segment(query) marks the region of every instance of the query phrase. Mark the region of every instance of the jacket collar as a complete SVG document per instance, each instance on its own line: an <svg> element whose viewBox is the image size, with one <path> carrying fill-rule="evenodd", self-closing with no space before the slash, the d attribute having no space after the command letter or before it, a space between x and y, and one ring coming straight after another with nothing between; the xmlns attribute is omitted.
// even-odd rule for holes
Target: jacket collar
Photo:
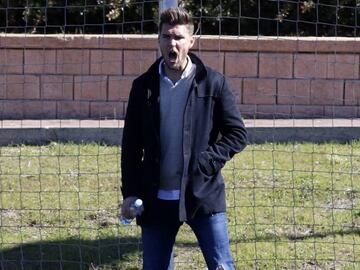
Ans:
<svg viewBox="0 0 360 270"><path fill-rule="evenodd" d="M148 93L147 99L147 103L149 107L150 112L150 118L152 122L153 129L157 143L160 143L160 137L159 133L160 127L160 109L159 102L160 86L160 82L159 65L162 60L161 56L154 64L152 64L148 71L145 73L146 79L146 85ZM204 65L200 59L195 55L189 52L189 56L192 62L192 63L196 65L195 84L199 85L199 87L194 87L196 88L196 92L205 93L205 84L198 84L206 78L207 71Z"/></svg>

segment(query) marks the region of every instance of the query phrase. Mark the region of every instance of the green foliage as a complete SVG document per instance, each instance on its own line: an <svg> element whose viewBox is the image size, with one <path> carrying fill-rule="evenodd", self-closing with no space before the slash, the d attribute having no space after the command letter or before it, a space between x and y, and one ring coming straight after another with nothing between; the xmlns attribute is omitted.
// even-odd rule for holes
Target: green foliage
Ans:
<svg viewBox="0 0 360 270"><path fill-rule="evenodd" d="M296 36L359 36L359 26L355 20L359 13L360 0L321 1L312 0L298 1L291 0L287 1L275 0L271 1L263 0L258 1L252 0L247 1L229 0L223 0L211 1L209 0L199 1L181 0L181 5L185 7L193 13L198 19L198 21L201 25L201 32L204 34L235 35L268 35L281 36L285 35Z"/></svg>
<svg viewBox="0 0 360 270"><path fill-rule="evenodd" d="M132 33L153 32L156 27L153 16L156 12L154 1L118 0L50 0L16 1L7 1L3 0L0 4L0 15L2 14L0 21L0 28L7 32L50 33L75 33L80 34L85 33L89 34L102 33Z"/></svg>
<svg viewBox="0 0 360 270"><path fill-rule="evenodd" d="M223 35L243 35L304 36L347 36L351 37L360 36L359 25L357 19L360 15L360 0L271 0L205 0L201 1L179 0L179 5L188 9L195 17L198 25L200 34ZM10 0L12 1L2 0L0 4L0 31L11 32L46 33L95 33L99 34L116 33L157 33L158 1L152 0L37 0L28 1Z"/></svg>

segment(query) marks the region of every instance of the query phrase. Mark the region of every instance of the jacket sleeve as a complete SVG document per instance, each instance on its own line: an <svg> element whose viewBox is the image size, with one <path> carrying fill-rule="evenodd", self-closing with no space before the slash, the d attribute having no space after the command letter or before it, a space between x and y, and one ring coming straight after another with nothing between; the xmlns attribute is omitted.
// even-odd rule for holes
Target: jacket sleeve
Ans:
<svg viewBox="0 0 360 270"><path fill-rule="evenodd" d="M216 142L209 146L205 153L205 157L208 161L207 165L210 166L210 170L214 173L221 169L225 164L229 160L237 153L242 151L247 146L247 132L239 110L232 92L229 88L225 77L221 77L223 78L219 95L216 101L214 112L215 122L219 129L220 133L219 139Z"/></svg>
<svg viewBox="0 0 360 270"><path fill-rule="evenodd" d="M143 143L142 140L142 114L141 89L135 85L138 85L136 79L132 86L129 97L127 109L123 131L121 153L121 179L122 185L121 189L124 198L131 196L139 196L140 191L139 189L142 176Z"/></svg>

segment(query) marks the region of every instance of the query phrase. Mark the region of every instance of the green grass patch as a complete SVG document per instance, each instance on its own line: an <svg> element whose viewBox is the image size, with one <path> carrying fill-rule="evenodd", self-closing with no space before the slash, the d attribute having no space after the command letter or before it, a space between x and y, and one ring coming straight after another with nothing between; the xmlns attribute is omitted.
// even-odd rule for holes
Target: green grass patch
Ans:
<svg viewBox="0 0 360 270"><path fill-rule="evenodd" d="M232 251L238 269L360 269L360 141L344 144L331 143L325 144L271 144L251 145L243 152L235 156L223 169L227 190L229 229ZM0 148L0 269L141 269L141 252L140 229L135 226L121 226L118 221L119 205L122 199L120 192L120 160L121 150L117 147L94 144L64 144L52 143L45 146L9 146ZM187 225L180 229L175 250L176 269L206 269L205 265L194 236Z"/></svg>

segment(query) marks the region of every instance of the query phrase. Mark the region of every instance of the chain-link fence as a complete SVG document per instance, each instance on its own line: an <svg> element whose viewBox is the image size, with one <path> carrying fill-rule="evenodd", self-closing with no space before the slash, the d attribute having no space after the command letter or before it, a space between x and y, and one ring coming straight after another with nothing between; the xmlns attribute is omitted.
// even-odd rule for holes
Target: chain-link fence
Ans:
<svg viewBox="0 0 360 270"><path fill-rule="evenodd" d="M178 1L195 16L198 40L193 50L208 65L226 75L235 94L250 134L250 146L227 164L223 171L226 184L231 249L238 269L360 269L360 127L359 12L359 1L249 1L236 0L206 1ZM1 116L0 185L0 269L141 269L141 243L138 226L121 226L118 219L121 200L119 167L121 130L132 80L147 68L158 57L157 38L158 1L86 0L44 0L30 1L0 0L0 112ZM175 248L175 269L206 269L205 264L195 238L187 226L182 226Z"/></svg>

